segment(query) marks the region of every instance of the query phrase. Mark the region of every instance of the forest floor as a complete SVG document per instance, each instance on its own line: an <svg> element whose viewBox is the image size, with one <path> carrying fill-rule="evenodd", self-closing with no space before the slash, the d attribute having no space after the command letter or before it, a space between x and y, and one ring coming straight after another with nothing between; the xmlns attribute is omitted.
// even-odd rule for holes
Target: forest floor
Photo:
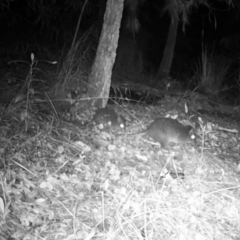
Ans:
<svg viewBox="0 0 240 240"><path fill-rule="evenodd" d="M14 114L0 123L0 239L82 239L86 240L97 239L156 239L223 240L240 240L240 188L239 145L240 136L237 125L232 125L227 121L221 123L202 116L200 127L196 133L196 141L183 146L175 145L165 149L146 138L137 138L133 135L128 136L123 134L130 132L138 132L146 128L157 116L168 117L176 117L181 121L185 120L191 123L191 114L184 113L184 101L174 101L166 97L157 106L150 106L126 104L111 107L119 114L125 117L127 128L121 131L122 135L116 135L114 132L90 128L81 128L77 125L45 119L29 118L16 119ZM178 107L169 108L169 103L178 102Z"/></svg>

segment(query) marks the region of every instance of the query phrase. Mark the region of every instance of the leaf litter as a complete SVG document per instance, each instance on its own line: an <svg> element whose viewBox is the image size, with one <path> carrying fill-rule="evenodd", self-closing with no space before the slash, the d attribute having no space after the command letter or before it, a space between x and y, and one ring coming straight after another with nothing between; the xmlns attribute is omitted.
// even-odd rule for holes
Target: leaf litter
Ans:
<svg viewBox="0 0 240 240"><path fill-rule="evenodd" d="M0 176L0 216L1 226L0 237L16 239L119 239L238 239L240 232L240 190L239 175L237 171L238 162L230 162L218 157L221 148L226 155L228 148L237 149L236 140L240 137L225 131L223 136L217 129L207 128L202 131L196 144L185 147L174 146L166 150L154 144L148 139L136 139L132 137L116 137L110 132L85 132L72 126L62 125L57 130L52 127L51 131L43 129L36 134L30 137L23 132L10 137L3 134L0 140L0 154L2 165ZM229 146L225 143L229 138Z"/></svg>

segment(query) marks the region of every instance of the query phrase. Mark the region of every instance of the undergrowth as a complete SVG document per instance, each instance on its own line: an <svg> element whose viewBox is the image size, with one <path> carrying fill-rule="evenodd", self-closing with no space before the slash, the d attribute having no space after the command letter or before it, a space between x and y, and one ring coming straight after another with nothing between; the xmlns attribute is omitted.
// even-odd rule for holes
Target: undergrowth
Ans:
<svg viewBox="0 0 240 240"><path fill-rule="evenodd" d="M238 165L233 162L227 162L228 156L224 161L216 155L221 147L225 151L229 149L227 144L238 149L237 138L229 133L223 142L224 135L218 134L214 125L210 123L200 122L200 132L198 136L198 142L185 148L176 146L167 150L139 140L133 136L120 138L109 132L84 129L76 125L54 120L58 114L52 95L35 87L34 83L41 80L35 78L38 62L32 53L28 73L21 87L15 92L14 97L5 106L1 117L0 138L0 239L80 239L84 240L99 239L109 240L126 239L156 240L160 239L201 240L215 239L238 240L240 233L240 210ZM82 73L80 53L81 49L80 42L77 42L74 49L62 59L61 67L58 71L61 82L53 86L57 96L69 86L74 88L80 82L79 77ZM220 92L227 67L217 75L207 57L203 53L202 84L212 91ZM149 116L163 115L163 108L156 105L148 107L129 104L115 107L117 112L129 111L140 124L144 118L149 123ZM186 97L179 97L170 101L184 106ZM33 122L40 127L35 131L29 132L29 125ZM8 122L9 116L17 117L18 122ZM16 124L23 124L23 128L13 131ZM213 87L217 78L220 78L218 85ZM128 127L134 129L135 122Z"/></svg>
<svg viewBox="0 0 240 240"><path fill-rule="evenodd" d="M197 67L196 75L198 76L199 80L199 85L198 90L206 94L210 94L214 96L219 96L220 93L226 90L225 86L224 85L227 81L227 75L230 65L230 64L227 60L222 61L220 56L214 56L213 53L212 53L205 49L203 49L202 52L201 59Z"/></svg>
<svg viewBox="0 0 240 240"><path fill-rule="evenodd" d="M111 240L120 239L224 239L237 240L239 235L240 210L239 191L239 179L237 175L227 163L222 161L205 149L209 147L209 142L214 146L218 140L213 131L209 131L207 127L202 126L202 140L199 145L186 148L172 148L168 151L150 145L136 139L120 139L106 132L98 133L93 133L95 140L101 140L101 145L97 148L87 141L90 131L81 129L76 126L67 124L57 125L52 124L47 128L41 128L35 133L30 135L24 131L16 133L10 137L4 133L9 126L1 126L0 151L1 168L0 177L0 222L1 226L0 237L4 239L105 239Z"/></svg>

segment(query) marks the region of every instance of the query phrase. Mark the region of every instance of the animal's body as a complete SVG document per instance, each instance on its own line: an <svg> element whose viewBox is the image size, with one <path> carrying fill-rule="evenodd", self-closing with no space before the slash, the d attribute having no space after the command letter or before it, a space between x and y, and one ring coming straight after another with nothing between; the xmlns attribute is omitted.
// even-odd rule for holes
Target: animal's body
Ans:
<svg viewBox="0 0 240 240"><path fill-rule="evenodd" d="M161 147L165 148L169 143L182 144L184 144L192 141L194 137L190 133L190 132L192 128L191 126L185 126L176 120L169 118L157 118L151 123L147 129L140 133L135 133L130 135L142 136L146 135L150 137L156 142L160 143Z"/></svg>
<svg viewBox="0 0 240 240"><path fill-rule="evenodd" d="M119 128L124 128L125 126L125 122L123 118L123 117L117 115L116 112L107 108L101 108L97 110L92 119L92 120L83 125L84 126L91 124L98 125L102 124L104 127Z"/></svg>

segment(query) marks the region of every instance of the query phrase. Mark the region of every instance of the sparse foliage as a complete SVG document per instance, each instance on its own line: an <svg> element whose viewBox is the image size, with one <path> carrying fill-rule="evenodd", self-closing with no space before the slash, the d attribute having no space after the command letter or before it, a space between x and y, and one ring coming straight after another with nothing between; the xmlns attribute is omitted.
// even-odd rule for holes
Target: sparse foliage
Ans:
<svg viewBox="0 0 240 240"><path fill-rule="evenodd" d="M42 81L35 78L35 73L41 70L37 68L38 61L35 57L33 53L31 55L31 62L29 63L25 61L19 60L15 60L8 63L13 64L21 63L29 65L29 71L24 81L16 91L14 95L14 98L9 101L5 107L4 111L2 112L1 121L7 116L11 114L17 118L21 122L25 122L25 130L28 131L28 122L34 114L36 117L39 110L39 106L44 102L45 95L44 92L40 91L34 87L34 83ZM44 61L51 64L56 64L56 62L52 62Z"/></svg>
<svg viewBox="0 0 240 240"><path fill-rule="evenodd" d="M229 68L230 65L228 61L224 60L225 61L217 61L221 59L220 58L219 56L214 57L213 54L205 49L202 52L201 60L199 64L198 69L197 71L200 78L199 86L199 90L205 93L217 96L218 94L224 90L224 88L223 83L226 82L226 79Z"/></svg>

